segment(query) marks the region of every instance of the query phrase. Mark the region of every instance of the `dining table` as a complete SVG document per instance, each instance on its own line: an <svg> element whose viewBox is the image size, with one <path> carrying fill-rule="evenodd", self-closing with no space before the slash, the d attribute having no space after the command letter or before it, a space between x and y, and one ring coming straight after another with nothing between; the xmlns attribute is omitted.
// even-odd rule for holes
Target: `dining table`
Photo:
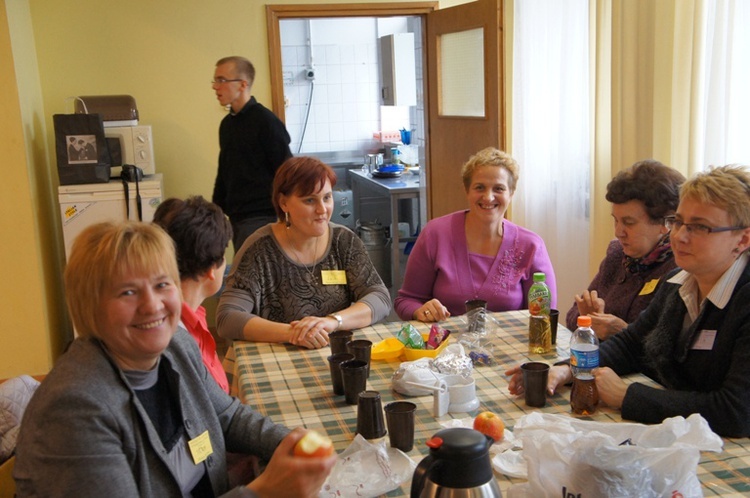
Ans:
<svg viewBox="0 0 750 498"><path fill-rule="evenodd" d="M287 344L235 341L224 359L224 365L234 394L256 410L289 427L303 426L326 434L331 438L338 453L344 451L352 442L356 434L357 406L346 404L344 395L334 395L327 358L330 354L330 347L310 350ZM406 396L393 390L392 378L404 359L372 360L366 389L379 392L384 406L391 401L406 400L416 403L414 448L407 454L416 464L430 452L426 442L452 419L464 419L485 411L492 411L501 417L507 429L511 430L521 417L538 410L543 413L571 415L569 387L564 387L548 397L543 408L527 408L523 397L509 394L506 370L527 361L541 361L553 364L568 358L571 332L562 325L558 325L556 345L549 354L530 354L528 346L528 310L488 313L484 342L487 355L474 365L472 375L475 380L479 407L468 413L450 413L436 418L433 414L433 396ZM702 452L697 471L704 496L750 496L750 438L723 438L723 452ZM409 323L421 333L429 333L430 323L393 321L379 323L354 331L353 339L367 339L375 343L394 337L405 324ZM601 422L619 423L623 421L619 411L601 404L593 415L576 418ZM466 316L454 316L439 324L453 333L447 340L453 341L468 329ZM494 475L504 495L511 484L525 482L519 478L512 478L495 471ZM411 483L408 479L399 487L383 495L391 497L409 496ZM639 382L656 385L654 381L643 375L632 375L624 378L626 383Z"/></svg>

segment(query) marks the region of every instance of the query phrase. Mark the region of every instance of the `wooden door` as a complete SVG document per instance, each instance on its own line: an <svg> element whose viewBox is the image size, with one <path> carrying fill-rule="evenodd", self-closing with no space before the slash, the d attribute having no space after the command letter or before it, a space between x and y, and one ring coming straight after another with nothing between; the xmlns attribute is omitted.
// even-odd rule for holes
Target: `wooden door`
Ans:
<svg viewBox="0 0 750 498"><path fill-rule="evenodd" d="M428 138L429 153L427 177L428 218L433 218L467 207L464 187L460 178L460 168L472 154L488 146L504 149L504 129L502 8L503 0L478 0L474 2L432 12L427 15L427 44Z"/></svg>

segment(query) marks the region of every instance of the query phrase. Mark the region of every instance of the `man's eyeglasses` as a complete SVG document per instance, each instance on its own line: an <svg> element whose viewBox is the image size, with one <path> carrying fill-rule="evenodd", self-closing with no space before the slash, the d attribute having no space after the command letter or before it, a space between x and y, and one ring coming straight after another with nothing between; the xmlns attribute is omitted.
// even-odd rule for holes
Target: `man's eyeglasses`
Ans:
<svg viewBox="0 0 750 498"><path fill-rule="evenodd" d="M212 86L213 85L222 85L226 83L233 82L237 82L244 81L244 79L227 79L220 77L211 81Z"/></svg>
<svg viewBox="0 0 750 498"><path fill-rule="evenodd" d="M677 231L684 226L689 234L693 235L704 236L713 233L745 229L746 227L739 226L719 227L712 227L698 223L686 223L682 220L678 219L674 216L668 216L664 218L664 223L667 229L671 231Z"/></svg>

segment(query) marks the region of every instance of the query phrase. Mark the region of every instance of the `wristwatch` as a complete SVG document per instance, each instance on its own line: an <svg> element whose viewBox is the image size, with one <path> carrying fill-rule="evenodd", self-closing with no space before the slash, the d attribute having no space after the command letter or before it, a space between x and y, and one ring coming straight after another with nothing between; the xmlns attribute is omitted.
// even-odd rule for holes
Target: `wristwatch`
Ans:
<svg viewBox="0 0 750 498"><path fill-rule="evenodd" d="M336 320L338 323L335 329L333 330L337 330L342 327L343 322L343 318L340 314L332 313L327 315L327 317L330 317Z"/></svg>

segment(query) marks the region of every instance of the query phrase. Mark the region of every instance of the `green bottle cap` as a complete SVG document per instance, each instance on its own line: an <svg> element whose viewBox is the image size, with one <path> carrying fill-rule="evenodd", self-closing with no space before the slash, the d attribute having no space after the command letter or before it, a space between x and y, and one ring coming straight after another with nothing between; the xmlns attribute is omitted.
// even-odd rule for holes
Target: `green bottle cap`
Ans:
<svg viewBox="0 0 750 498"><path fill-rule="evenodd" d="M544 272L535 272L533 275L533 282L545 282L546 277Z"/></svg>

